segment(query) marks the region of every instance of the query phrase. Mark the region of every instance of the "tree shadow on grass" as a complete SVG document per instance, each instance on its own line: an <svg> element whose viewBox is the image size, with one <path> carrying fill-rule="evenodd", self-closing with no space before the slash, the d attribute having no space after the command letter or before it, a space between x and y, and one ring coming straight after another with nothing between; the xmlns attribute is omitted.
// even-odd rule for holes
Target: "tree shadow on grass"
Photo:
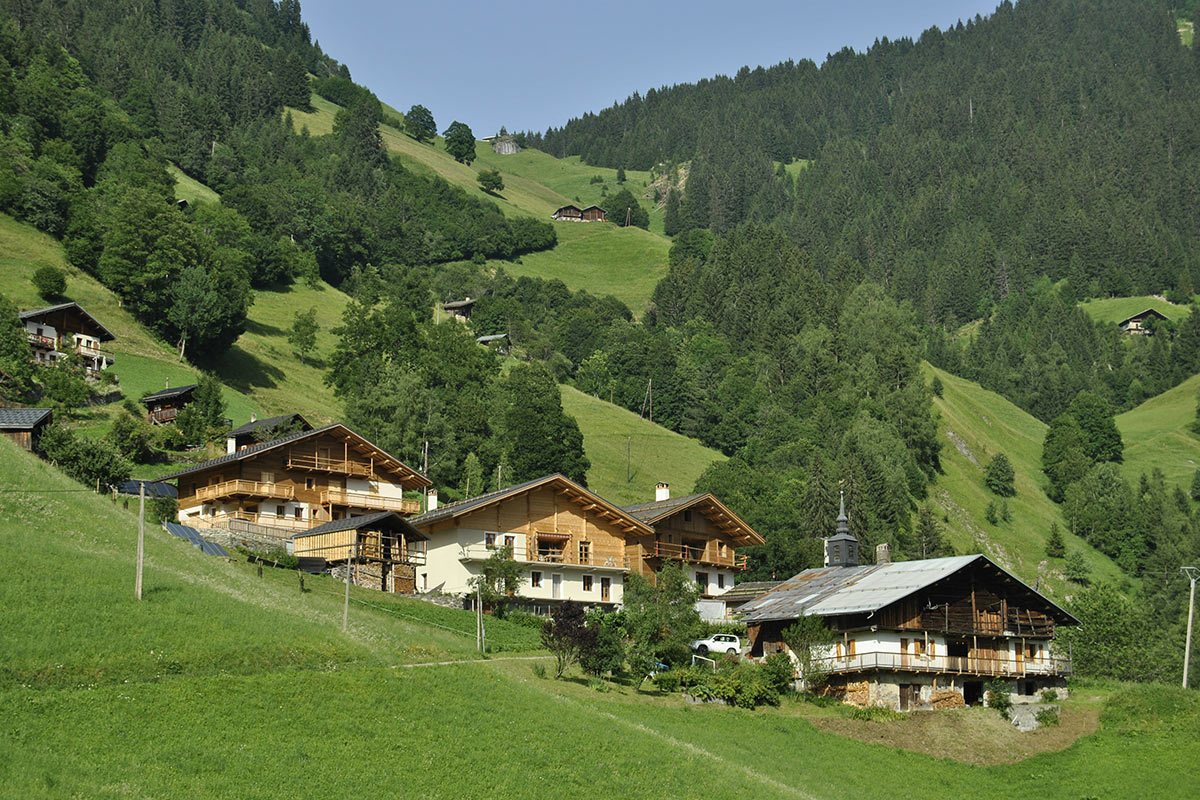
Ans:
<svg viewBox="0 0 1200 800"><path fill-rule="evenodd" d="M243 393L249 393L256 388L275 388L278 381L285 377L285 373L278 367L262 360L245 351L238 344L229 349L215 369L216 373L224 383Z"/></svg>
<svg viewBox="0 0 1200 800"><path fill-rule="evenodd" d="M287 333L283 328L255 321L251 319L246 319L246 332L264 336L283 336Z"/></svg>

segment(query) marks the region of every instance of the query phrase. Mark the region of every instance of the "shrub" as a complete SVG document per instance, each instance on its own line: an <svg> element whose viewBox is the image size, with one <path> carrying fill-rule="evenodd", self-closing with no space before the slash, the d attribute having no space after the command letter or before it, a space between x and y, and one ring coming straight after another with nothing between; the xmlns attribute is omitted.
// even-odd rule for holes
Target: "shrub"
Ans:
<svg viewBox="0 0 1200 800"><path fill-rule="evenodd" d="M505 617L506 620L514 624L540 631L545 623L545 617L521 610L510 610Z"/></svg>
<svg viewBox="0 0 1200 800"><path fill-rule="evenodd" d="M1050 707L1039 710L1034 717L1041 727L1055 726L1059 724L1059 710L1054 707Z"/></svg>
<svg viewBox="0 0 1200 800"><path fill-rule="evenodd" d="M288 569L295 569L299 567L299 558L293 555L288 554L285 550L280 549L276 549L268 552L260 557L265 561L270 561L274 562L280 567Z"/></svg>
<svg viewBox="0 0 1200 800"><path fill-rule="evenodd" d="M997 453L989 463L986 469L984 481L989 490L1002 497L1010 497L1016 494L1014 485L1015 473L1010 461L1004 453Z"/></svg>
<svg viewBox="0 0 1200 800"><path fill-rule="evenodd" d="M1052 703L1058 701L1058 694L1056 690L1050 689L1046 689L1041 694L1042 703Z"/></svg>
<svg viewBox="0 0 1200 800"><path fill-rule="evenodd" d="M768 685L766 678L766 671L764 667L751 663L742 663L736 666L712 675L708 683L715 696L741 708L753 709L760 705L779 705L779 693Z"/></svg>
<svg viewBox="0 0 1200 800"><path fill-rule="evenodd" d="M66 275L62 270L52 266L46 265L37 269L31 279L40 296L46 300L52 300L61 297L66 292Z"/></svg>
<svg viewBox="0 0 1200 800"><path fill-rule="evenodd" d="M767 684L775 691L780 694L786 694L791 691L796 674L796 670L789 655L783 652L777 652L767 657L762 667Z"/></svg>
<svg viewBox="0 0 1200 800"><path fill-rule="evenodd" d="M90 488L103 488L122 483L130 477L131 465L107 441L76 437L74 433L59 424L53 424L45 430L38 444L39 449L48 460L55 463L66 473Z"/></svg>
<svg viewBox="0 0 1200 800"><path fill-rule="evenodd" d="M532 666L532 671L535 677L541 679L545 679L547 675L547 671L545 665L539 663Z"/></svg>
<svg viewBox="0 0 1200 800"><path fill-rule="evenodd" d="M987 706L998 711L1003 718L1008 719L1011 713L1012 701L1007 683L1001 679L995 679L986 684L987 694Z"/></svg>
<svg viewBox="0 0 1200 800"><path fill-rule="evenodd" d="M886 708L873 706L871 707L852 707L849 713L850 718L870 722L892 722L908 719L906 714Z"/></svg>
<svg viewBox="0 0 1200 800"><path fill-rule="evenodd" d="M652 680L659 690L670 693L678 691L681 687L681 681L680 670L672 669L657 674Z"/></svg>

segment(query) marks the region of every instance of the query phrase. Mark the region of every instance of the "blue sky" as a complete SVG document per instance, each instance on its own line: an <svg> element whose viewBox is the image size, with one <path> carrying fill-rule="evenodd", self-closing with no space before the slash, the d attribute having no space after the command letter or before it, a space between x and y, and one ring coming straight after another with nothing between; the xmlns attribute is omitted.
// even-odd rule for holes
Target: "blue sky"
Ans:
<svg viewBox="0 0 1200 800"><path fill-rule="evenodd" d="M979 14L990 15L999 0L890 0L722 2L692 0L688 3L616 0L557 2L435 0L421 3L372 0L302 0L302 14L325 52L349 66L354 79L403 112L416 102L430 108L441 131L456 118L468 124L479 138L496 132L502 124L512 131L557 126L588 111L598 111L638 91L737 71L743 65L755 66L808 58L818 63L846 45L862 52L878 38L916 37L932 25L945 28Z"/></svg>

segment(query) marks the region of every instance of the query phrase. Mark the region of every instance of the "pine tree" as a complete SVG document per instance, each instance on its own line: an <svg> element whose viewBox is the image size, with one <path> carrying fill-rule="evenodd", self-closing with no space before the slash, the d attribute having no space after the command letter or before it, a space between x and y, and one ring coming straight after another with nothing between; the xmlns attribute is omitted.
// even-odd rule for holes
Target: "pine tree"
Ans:
<svg viewBox="0 0 1200 800"><path fill-rule="evenodd" d="M1200 469L1197 469L1194 473L1191 485L1190 494L1193 501L1200 502Z"/></svg>
<svg viewBox="0 0 1200 800"><path fill-rule="evenodd" d="M919 510L917 526L914 533L916 548L916 555L921 559L939 557L947 554L947 546L943 539L940 526L931 507L926 505Z"/></svg>
<svg viewBox="0 0 1200 800"><path fill-rule="evenodd" d="M465 500L484 493L483 469L478 456L472 450L463 461L462 478L460 486Z"/></svg>
<svg viewBox="0 0 1200 800"><path fill-rule="evenodd" d="M1045 552L1048 557L1055 558L1063 558L1066 554L1065 542L1060 529L1056 522L1052 522L1046 544Z"/></svg>
<svg viewBox="0 0 1200 800"><path fill-rule="evenodd" d="M985 473L984 483L993 493L1003 497L1013 497L1016 493L1014 485L1015 473L1010 461L1003 452L996 454L988 464Z"/></svg>

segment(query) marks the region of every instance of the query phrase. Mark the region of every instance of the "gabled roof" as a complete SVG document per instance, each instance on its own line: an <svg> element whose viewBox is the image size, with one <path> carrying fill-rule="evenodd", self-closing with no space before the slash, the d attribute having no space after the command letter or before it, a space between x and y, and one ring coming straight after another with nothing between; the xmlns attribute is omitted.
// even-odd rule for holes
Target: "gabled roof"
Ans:
<svg viewBox="0 0 1200 800"><path fill-rule="evenodd" d="M760 545L765 543L763 537L746 523L711 493L700 493L659 501L653 501L626 506L623 510L647 524L652 526L679 512L690 509L698 510L707 517L716 525L732 535L736 544L742 546Z"/></svg>
<svg viewBox="0 0 1200 800"><path fill-rule="evenodd" d="M52 410L43 408L21 408L1 407L0 412L0 430L20 431L32 430L53 414Z"/></svg>
<svg viewBox="0 0 1200 800"><path fill-rule="evenodd" d="M383 511L365 515L350 517L325 523L312 529L294 534L289 538L293 540L323 534L342 531L384 527L394 530L398 529L404 531L407 537L412 538L427 539L425 535L411 524L409 520L392 511Z"/></svg>
<svg viewBox="0 0 1200 800"><path fill-rule="evenodd" d="M496 341L504 340L509 338L508 333L503 333L499 334L485 335L476 338L476 343L485 344Z"/></svg>
<svg viewBox="0 0 1200 800"><path fill-rule="evenodd" d="M585 212L594 209L598 210L606 214L606 210L599 206L594 204L586 207L581 210Z"/></svg>
<svg viewBox="0 0 1200 800"><path fill-rule="evenodd" d="M960 571L972 565L982 564L994 569L1023 592L1038 598L1061 623L1078 624L1076 619L1044 596L1029 587L982 554L848 567L825 567L806 570L781 583L777 588L744 606L743 622L756 622L793 619L803 616L831 616L875 612Z"/></svg>
<svg viewBox="0 0 1200 800"><path fill-rule="evenodd" d="M226 436L235 438L240 436L252 434L259 430L275 427L299 419L303 431L312 430L312 425L298 413L293 413L274 417L250 421L228 432Z"/></svg>
<svg viewBox="0 0 1200 800"><path fill-rule="evenodd" d="M1147 308L1147 309L1131 316L1117 323L1118 326L1122 326L1134 320L1151 316L1157 317L1159 319L1165 321L1168 319L1164 314L1153 308Z"/></svg>
<svg viewBox="0 0 1200 800"><path fill-rule="evenodd" d="M51 306L20 312L19 316L21 320L33 319L73 309L77 310L86 320L91 322L99 331L97 338L103 341L109 341L117 338L110 331L84 309L75 302L68 302Z"/></svg>
<svg viewBox="0 0 1200 800"><path fill-rule="evenodd" d="M551 216L556 216L560 214L565 211L573 209L578 212L582 213L582 209L580 207L573 204L568 204L558 208Z"/></svg>
<svg viewBox="0 0 1200 800"><path fill-rule="evenodd" d="M327 433L333 433L350 441L356 440L358 448L371 451L377 457L377 465L394 473L401 474L401 481L408 481L413 488L429 486L432 482L422 474L412 469L371 442L340 423L336 423L319 428L295 433L278 439L250 446L162 477L158 480L170 480L225 464L238 462L258 455L262 453Z"/></svg>
<svg viewBox="0 0 1200 800"><path fill-rule="evenodd" d="M475 299L467 298L463 300L451 301L443 303L443 309L448 310L456 309L473 306L477 302Z"/></svg>
<svg viewBox="0 0 1200 800"><path fill-rule="evenodd" d="M175 398L192 392L198 387L197 383L173 388L167 388L144 396L140 399L143 404L147 404L152 402Z"/></svg>
<svg viewBox="0 0 1200 800"><path fill-rule="evenodd" d="M556 473L472 498L442 506L435 510L409 519L413 525L424 528L437 522L462 516L490 505L504 501L547 485L557 486L560 493L583 506L585 511L595 511L598 515L611 519L614 523L630 532L645 534L653 533L653 529L592 492L558 473Z"/></svg>
<svg viewBox="0 0 1200 800"><path fill-rule="evenodd" d="M736 584L733 588L716 598L727 603L734 602L744 602L753 600L780 585L780 581L756 581Z"/></svg>

